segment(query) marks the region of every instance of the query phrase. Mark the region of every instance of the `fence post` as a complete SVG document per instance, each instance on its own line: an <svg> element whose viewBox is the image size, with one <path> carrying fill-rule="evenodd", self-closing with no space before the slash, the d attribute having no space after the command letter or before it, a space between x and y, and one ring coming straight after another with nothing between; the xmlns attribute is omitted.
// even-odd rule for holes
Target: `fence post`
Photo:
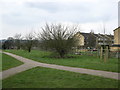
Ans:
<svg viewBox="0 0 120 90"><path fill-rule="evenodd" d="M108 50L104 49L104 62L106 62L106 51Z"/></svg>
<svg viewBox="0 0 120 90"><path fill-rule="evenodd" d="M109 49L107 45L106 50L107 48L106 53L107 61L109 57Z"/></svg>
<svg viewBox="0 0 120 90"><path fill-rule="evenodd" d="M103 57L103 47L101 47L100 52L100 58L102 61Z"/></svg>
<svg viewBox="0 0 120 90"><path fill-rule="evenodd" d="M98 48L97 50L97 56L99 59L99 52L100 52Z"/></svg>
<svg viewBox="0 0 120 90"><path fill-rule="evenodd" d="M108 46L106 46L104 57L104 61L105 63L108 59Z"/></svg>

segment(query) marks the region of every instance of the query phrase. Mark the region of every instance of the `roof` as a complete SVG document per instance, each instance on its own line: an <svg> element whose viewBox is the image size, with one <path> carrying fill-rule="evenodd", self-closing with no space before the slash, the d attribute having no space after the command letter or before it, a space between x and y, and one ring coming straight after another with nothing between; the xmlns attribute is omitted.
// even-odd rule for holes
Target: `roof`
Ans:
<svg viewBox="0 0 120 90"><path fill-rule="evenodd" d="M89 36L91 34L89 33L79 33L81 34L85 37Z"/></svg>
<svg viewBox="0 0 120 90"><path fill-rule="evenodd" d="M104 36L104 34L100 34L88 33L80 32L76 32L82 34L85 38L85 39L90 36L94 36L96 39L96 37L101 38L105 37ZM108 35L106 34L105 38L106 36L113 39L115 37L112 35Z"/></svg>
<svg viewBox="0 0 120 90"><path fill-rule="evenodd" d="M115 44L113 45L111 46L113 47L120 47L120 44Z"/></svg>
<svg viewBox="0 0 120 90"><path fill-rule="evenodd" d="M114 36L112 35L106 35L109 37L113 39L114 39Z"/></svg>
<svg viewBox="0 0 120 90"><path fill-rule="evenodd" d="M97 38L93 35L95 34L89 33L79 33L82 34L84 36L85 40L86 41L87 40L93 39Z"/></svg>
<svg viewBox="0 0 120 90"><path fill-rule="evenodd" d="M116 29L120 29L120 26L114 30L112 31L118 30Z"/></svg>

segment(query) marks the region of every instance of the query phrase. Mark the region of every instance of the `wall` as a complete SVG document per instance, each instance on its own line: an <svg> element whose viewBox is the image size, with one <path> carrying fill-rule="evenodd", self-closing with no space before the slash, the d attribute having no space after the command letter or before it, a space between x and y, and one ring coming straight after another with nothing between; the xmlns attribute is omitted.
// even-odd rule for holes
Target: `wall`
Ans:
<svg viewBox="0 0 120 90"><path fill-rule="evenodd" d="M115 30L114 31L114 44L118 44L116 45L120 44L120 27Z"/></svg>
<svg viewBox="0 0 120 90"><path fill-rule="evenodd" d="M84 36L79 33L78 32L75 36L75 38L77 41L77 46L84 46Z"/></svg>

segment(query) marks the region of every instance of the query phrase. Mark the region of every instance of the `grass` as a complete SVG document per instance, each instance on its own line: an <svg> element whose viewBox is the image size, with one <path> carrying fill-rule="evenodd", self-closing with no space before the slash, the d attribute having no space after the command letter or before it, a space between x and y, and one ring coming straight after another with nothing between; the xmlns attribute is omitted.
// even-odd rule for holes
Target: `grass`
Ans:
<svg viewBox="0 0 120 90"><path fill-rule="evenodd" d="M90 75L82 74L66 71L54 69L45 68L41 67L36 67L18 74L15 75L6 79L4 79L2 83L3 83L3 88L118 88L118 81L113 79L111 79L95 76Z"/></svg>
<svg viewBox="0 0 120 90"><path fill-rule="evenodd" d="M35 50L31 50L33 51L30 53L27 52L23 50L7 50L5 51L10 52L24 57L40 62L54 64L62 65L67 66L76 67L85 68L99 70L109 71L114 72L118 72L118 59L114 58L108 59L110 60L105 63L98 58L96 57L91 56L79 55L72 55L76 57L72 58L53 58L47 57L51 55L51 52L47 52Z"/></svg>
<svg viewBox="0 0 120 90"><path fill-rule="evenodd" d="M0 53L0 73L2 70L2 53Z"/></svg>
<svg viewBox="0 0 120 90"><path fill-rule="evenodd" d="M12 57L5 54L2 54L2 70L6 70L11 68L14 67L18 66L24 63L22 62L21 62Z"/></svg>

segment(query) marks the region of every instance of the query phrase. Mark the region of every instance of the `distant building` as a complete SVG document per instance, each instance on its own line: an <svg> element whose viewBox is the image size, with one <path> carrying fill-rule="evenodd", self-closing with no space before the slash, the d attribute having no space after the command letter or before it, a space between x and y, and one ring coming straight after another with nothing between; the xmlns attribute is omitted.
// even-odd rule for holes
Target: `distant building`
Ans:
<svg viewBox="0 0 120 90"><path fill-rule="evenodd" d="M120 27L119 27L115 29L114 32L114 43L111 48L113 52L114 51L120 51Z"/></svg>
<svg viewBox="0 0 120 90"><path fill-rule="evenodd" d="M78 40L77 47L86 48L97 48L101 46L102 45L107 45L112 46L114 42L114 36L112 35L108 35L104 34L106 35L100 34L94 34L93 32L87 33L77 32L75 35L76 39Z"/></svg>

